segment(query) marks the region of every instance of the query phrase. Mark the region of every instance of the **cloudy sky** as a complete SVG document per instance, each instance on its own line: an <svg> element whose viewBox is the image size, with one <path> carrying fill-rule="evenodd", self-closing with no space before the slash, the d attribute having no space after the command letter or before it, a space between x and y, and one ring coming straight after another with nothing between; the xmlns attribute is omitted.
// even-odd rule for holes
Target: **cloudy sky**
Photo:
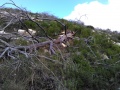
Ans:
<svg viewBox="0 0 120 90"><path fill-rule="evenodd" d="M26 8L28 11L35 12L47 12L56 16L60 18L62 18L72 20L79 20L83 21L85 25L91 25L95 27L97 27L103 29L111 29L112 31L116 31L115 30L120 32L120 0L12 0L20 7ZM1 5L7 2L11 2L8 0L0 0L0 5ZM14 6L8 5L5 6L13 7Z"/></svg>

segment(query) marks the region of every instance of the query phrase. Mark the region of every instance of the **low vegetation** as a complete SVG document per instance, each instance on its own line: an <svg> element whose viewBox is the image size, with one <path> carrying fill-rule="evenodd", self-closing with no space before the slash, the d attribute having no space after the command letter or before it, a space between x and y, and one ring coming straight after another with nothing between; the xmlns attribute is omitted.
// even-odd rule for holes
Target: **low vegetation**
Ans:
<svg viewBox="0 0 120 90"><path fill-rule="evenodd" d="M85 26L83 23L81 24L76 21L70 21L58 18L54 16L47 13L32 13L25 10L19 9L6 8L0 7L0 30L6 33L0 33L0 89L3 90L119 90L120 88L120 46L115 43L120 43L120 36L119 38L120 33L116 32L117 31L113 32L109 30L105 30L97 29L92 26ZM61 34L67 36L67 31L74 32L73 37L68 39L68 36L64 40L58 39ZM19 28L24 30L30 35L22 35L18 33ZM37 32L32 36L28 29L32 29ZM57 40L61 40L59 43L55 43ZM13 5L15 5L13 1ZM61 46L64 44L65 46Z"/></svg>

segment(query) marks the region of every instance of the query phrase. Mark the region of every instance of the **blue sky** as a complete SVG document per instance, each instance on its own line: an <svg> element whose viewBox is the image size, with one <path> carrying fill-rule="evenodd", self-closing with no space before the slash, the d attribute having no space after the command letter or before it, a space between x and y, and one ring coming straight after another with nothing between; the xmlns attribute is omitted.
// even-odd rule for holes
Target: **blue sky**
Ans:
<svg viewBox="0 0 120 90"><path fill-rule="evenodd" d="M60 18L62 18L70 20L79 20L83 21L85 25L91 25L95 27L96 28L107 29L111 29L112 31L116 31L116 30L120 32L120 9L119 11L120 5L120 0L13 0L16 4L17 5L20 7L26 8L28 11L41 13L42 12L46 12L50 14L52 14ZM7 2L10 2L10 0L0 0L0 5L1 5ZM83 15L86 15L86 17L79 18Z"/></svg>
<svg viewBox="0 0 120 90"><path fill-rule="evenodd" d="M86 3L86 2L88 3L92 1L98 1L104 4L108 3L107 2L107 0L13 0L18 6L26 8L26 9L31 11L34 12L47 12L56 16L60 18L64 18L62 17L69 15L76 5L80 3L83 4L81 3ZM8 0L0 0L0 3L1 5L6 2L11 2Z"/></svg>

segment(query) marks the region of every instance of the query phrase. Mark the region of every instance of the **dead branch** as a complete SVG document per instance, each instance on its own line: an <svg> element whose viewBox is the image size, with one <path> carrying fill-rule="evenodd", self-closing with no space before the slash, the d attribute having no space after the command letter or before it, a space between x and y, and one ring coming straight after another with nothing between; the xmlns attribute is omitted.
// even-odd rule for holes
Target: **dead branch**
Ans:
<svg viewBox="0 0 120 90"><path fill-rule="evenodd" d="M72 37L71 38L73 37L68 35L70 34L69 33L66 35L61 36L63 37L58 37L57 39L46 41L39 43L29 44L31 45L25 46L14 46L6 42L1 39L0 38L0 42L6 47L1 51L0 59L1 58L6 56L6 53L8 57L12 57L13 58L14 57L13 53L17 52L21 54L26 55L24 56L28 58L28 54L29 54L39 49L40 48L47 46L49 46L49 51L50 49L51 54L55 54L54 46L55 46L64 42L65 41L70 40L68 38ZM67 36L69 37L66 37Z"/></svg>
<svg viewBox="0 0 120 90"><path fill-rule="evenodd" d="M14 59L15 59L16 56L13 55L16 53L23 54L27 59L29 56L29 54L33 53L40 48L45 47L49 47L49 50L51 54L55 54L55 46L59 45L57 44L63 45L61 44L66 44L64 43L70 40L68 39L72 39L75 33L74 34L70 32L71 33L67 33L67 30L66 25L59 21L60 20L54 19L44 18L40 18L40 20L51 20L55 21L59 23L63 26L65 31L64 31L65 33L57 37L59 38L55 39L54 39L47 35L47 33L43 27L34 19L30 18L33 17L29 15L29 11L28 13L25 9L22 9L15 4L12 0L9 1L11 1L10 3L6 3L1 6L2 7L8 4L15 6L17 9L18 7L18 12L6 11L4 9L4 12L1 10L0 14L1 13L0 17L4 18L4 25L3 25L1 30L6 33L7 32L6 30L9 26L14 25L17 23L19 23L24 29L25 27L26 32L32 37L28 37L21 35L20 35L16 32L15 33L14 29L16 30L16 28L15 28L11 31L13 32L7 33L9 34L7 35L2 36L1 34L0 38L0 42L2 45L0 47L1 47L0 54L0 58L6 57L6 56L11 58ZM47 41L40 42L40 39L42 38L37 38L33 35L30 33L29 28L24 22L27 21L25 20L30 21L36 24L44 33L48 39L45 40ZM25 45L17 45L15 44L17 40L20 40L21 39L26 42L27 42L31 44ZM8 36L10 37L9 39L9 43L7 40L2 39L2 38L6 38L7 39ZM19 29L18 27L17 31ZM33 42L31 43L29 42ZM65 47L64 45L63 47Z"/></svg>
<svg viewBox="0 0 120 90"><path fill-rule="evenodd" d="M59 50L60 52L59 46L62 42L63 43L67 42L71 37L72 40L73 34L70 35L70 33L67 34L66 31L66 25L57 20L53 20L61 24L63 26L64 26L65 33L57 38L52 38L49 36L47 34L46 30L41 26L40 22L36 22L38 21L34 19L33 20L28 11L22 9L15 4L12 0L9 0L12 2L10 3L6 3L1 6L3 6L7 4L10 4L18 8L19 12L15 13L11 11L2 10L6 12L4 13L0 8L0 18L2 18L2 25L0 21L0 31L1 29L0 36L0 60L8 62L12 60L13 60L12 66L14 66L12 73L13 72L19 71L20 67L25 66L24 64L26 64L26 67L31 68L33 71L33 73L31 77L32 83L33 86L34 74L34 69L36 62L36 60L40 62L44 67L44 69L45 69L51 72L51 73L55 78L58 82L59 81L62 86L64 86L57 77L52 70L45 65L46 64L42 62L43 59L48 60L53 63L62 67L65 62L64 61L66 60L60 60L64 58L61 51L60 53L60 57L63 57L56 60L52 58L55 58L51 54L54 54L58 56L56 57L59 57L58 52L56 54L56 50ZM42 30L45 35L45 37L41 37L41 36L38 37L32 34L31 33L29 27L26 23L25 21L29 21L33 23L37 26L38 30ZM42 51L42 55L40 50L46 48L50 51L50 54L51 55L46 56L48 53L47 54L43 52ZM22 35L17 31L21 29L24 29L27 33L27 35ZM58 49L56 49L56 46L58 46ZM27 65L30 64L30 66ZM18 25L19 27L16 26ZM23 67L22 69L24 69ZM30 36L27 36L28 35ZM42 60L41 59L42 57ZM16 73L15 74L16 76Z"/></svg>

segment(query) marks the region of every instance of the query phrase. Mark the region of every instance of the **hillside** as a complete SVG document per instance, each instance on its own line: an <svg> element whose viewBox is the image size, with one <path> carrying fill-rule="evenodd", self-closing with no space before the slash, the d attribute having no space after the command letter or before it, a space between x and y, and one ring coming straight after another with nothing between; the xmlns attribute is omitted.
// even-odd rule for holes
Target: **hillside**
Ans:
<svg viewBox="0 0 120 90"><path fill-rule="evenodd" d="M58 18L53 15L49 15L48 13L35 13L29 12L25 10L20 9L4 8L0 8L0 89L3 90L119 90L120 86L120 33L116 32L117 31L111 32L113 31L107 30L97 29L92 26L85 26L84 23L80 23L76 21L70 21ZM34 29L35 35L32 30L32 32L29 31ZM71 37L71 33L73 33Z"/></svg>

